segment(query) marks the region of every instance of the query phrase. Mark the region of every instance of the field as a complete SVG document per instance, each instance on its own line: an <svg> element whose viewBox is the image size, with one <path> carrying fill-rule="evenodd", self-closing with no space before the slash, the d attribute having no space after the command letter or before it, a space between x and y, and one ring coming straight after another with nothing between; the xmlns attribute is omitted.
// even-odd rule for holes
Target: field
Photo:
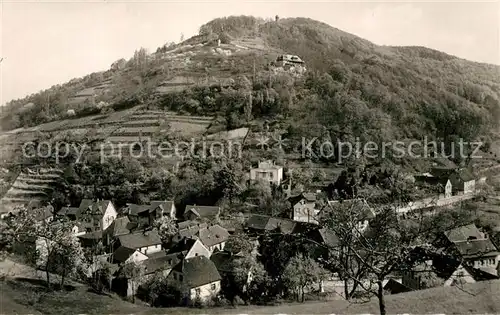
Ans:
<svg viewBox="0 0 500 315"><path fill-rule="evenodd" d="M2 206L13 207L19 204L27 203L33 201L44 200L54 188L54 184L58 181L61 175L62 171L55 169L45 169L41 168L38 173L36 172L21 172L12 185L0 201Z"/></svg>
<svg viewBox="0 0 500 315"><path fill-rule="evenodd" d="M67 137L81 140L82 136L96 137L107 142L115 143L132 143L141 141L150 140L162 129L165 122L170 125L170 132L184 136L192 136L204 134L214 118L210 117L192 116L179 115L174 112L141 110L140 105L130 109L110 113L52 122L27 129L19 129L0 134L0 143L5 149L1 151L6 160L10 155L7 145L21 144L32 141L44 135L55 141L61 141ZM12 192L16 196L24 194L16 189L23 187L14 188Z"/></svg>
<svg viewBox="0 0 500 315"><path fill-rule="evenodd" d="M48 293L40 279L42 275L38 274L31 268L6 260L0 263L1 269L6 276L4 280L0 282L0 289L2 293L2 313L41 314L177 314L332 314L378 314L378 302L374 299L367 302L349 302L341 300L322 302L290 303L284 303L278 306L241 306L237 308L224 307L200 309L188 308L150 308L144 305L129 303L113 295L99 295L91 292L84 286L73 282L65 291L53 292ZM437 314L483 314L488 313L492 314L500 312L500 280L465 285L463 288L453 287L442 287L394 295L386 295L386 309L389 314Z"/></svg>

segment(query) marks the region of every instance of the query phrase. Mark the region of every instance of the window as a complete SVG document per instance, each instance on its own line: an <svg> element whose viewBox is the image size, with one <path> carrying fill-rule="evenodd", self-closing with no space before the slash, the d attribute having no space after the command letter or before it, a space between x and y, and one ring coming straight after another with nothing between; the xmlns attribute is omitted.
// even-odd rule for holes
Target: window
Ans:
<svg viewBox="0 0 500 315"><path fill-rule="evenodd" d="M177 274L175 273L174 272L173 276L176 281L177 279Z"/></svg>
<svg viewBox="0 0 500 315"><path fill-rule="evenodd" d="M86 228L86 232L89 233L91 233L92 229L91 231L91 228Z"/></svg>
<svg viewBox="0 0 500 315"><path fill-rule="evenodd" d="M198 297L201 293L201 292L200 288L196 288L195 291L195 292Z"/></svg>
<svg viewBox="0 0 500 315"><path fill-rule="evenodd" d="M181 275L179 275L179 281L182 282L183 280L183 276Z"/></svg>
<svg viewBox="0 0 500 315"><path fill-rule="evenodd" d="M214 283L212 284L211 285L211 289L212 291L216 290L216 284Z"/></svg>

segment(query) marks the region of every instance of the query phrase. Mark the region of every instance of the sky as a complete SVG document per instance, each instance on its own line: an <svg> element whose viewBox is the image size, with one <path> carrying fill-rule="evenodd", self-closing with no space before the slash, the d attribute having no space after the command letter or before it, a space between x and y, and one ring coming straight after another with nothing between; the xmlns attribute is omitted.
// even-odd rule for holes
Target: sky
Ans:
<svg viewBox="0 0 500 315"><path fill-rule="evenodd" d="M214 18L232 15L252 15L260 17L307 17L318 20L381 45L413 45L429 47L466 59L500 65L500 0L485 2L411 2L407 1L389 2L374 1L364 2L316 1L244 1L240 0L226 1L111 1L42 1L14 1L0 0L0 60L0 105L10 101L90 73L108 69L113 62L123 57L129 59L137 48L144 47L153 52L160 46L169 41L179 42L182 33L185 38L196 35L200 26Z"/></svg>

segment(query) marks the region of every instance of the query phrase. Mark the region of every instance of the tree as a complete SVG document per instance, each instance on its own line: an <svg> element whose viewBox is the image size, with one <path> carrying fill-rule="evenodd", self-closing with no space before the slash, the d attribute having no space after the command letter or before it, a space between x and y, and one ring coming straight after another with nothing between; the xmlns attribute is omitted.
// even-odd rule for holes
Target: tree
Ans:
<svg viewBox="0 0 500 315"><path fill-rule="evenodd" d="M144 265L132 262L126 264L121 268L119 272L119 276L127 280L127 284L131 286L130 287L132 295L132 299L135 304L135 297L138 288L140 284L140 281L143 275L144 275L145 269Z"/></svg>
<svg viewBox="0 0 500 315"><path fill-rule="evenodd" d="M323 280L326 274L325 270L313 259L303 254L298 254L291 259L286 266L283 274L284 282L287 284L288 288L293 290L297 295L297 301L304 302L306 289L311 289L316 284Z"/></svg>
<svg viewBox="0 0 500 315"><path fill-rule="evenodd" d="M332 207L332 211L323 211L319 220L323 226L332 231L332 228L340 229L343 231L352 231L349 233L341 234L345 237L338 239L337 243L330 247L326 257L320 257L324 264L329 269L337 273L340 279L344 284L344 298L348 300L351 298L358 288L358 282L352 281L351 277L362 278L366 276L366 267L358 264L355 258L351 253L350 247L353 243L354 239L358 224L363 218L362 213L355 208L356 203L352 203L348 206L344 203L340 203Z"/></svg>
<svg viewBox="0 0 500 315"><path fill-rule="evenodd" d="M464 224L462 212L430 214L418 213L407 216L398 215L395 210L396 203L389 203L378 208L376 216L370 221L368 228L364 231L360 230L356 222L360 219L356 217L359 208L350 207L344 208L331 208L331 215L321 218L322 224L334 232L340 243L333 246L327 246L331 250L339 252L339 260L336 265L342 277L356 283L366 292L378 298L380 314L386 314L386 309L383 284L387 277L393 273L412 270L416 265L433 257L433 249L425 245L433 241L438 233Z"/></svg>
<svg viewBox="0 0 500 315"><path fill-rule="evenodd" d="M158 229L158 233L164 243L169 243L172 237L173 236L178 233L178 229L176 225L174 220L168 216L162 216L162 217L158 219L154 222L153 227L157 228Z"/></svg>
<svg viewBox="0 0 500 315"><path fill-rule="evenodd" d="M28 212L27 208L19 208L15 216L10 219L8 223L14 236L14 240L26 246L35 245L35 251L26 251L28 260L35 261L37 265L45 270L47 286L50 288L50 273L53 272L61 275L60 288L63 288L67 277L77 276L78 272L86 268L85 263L84 254L79 241L72 233L72 224L66 221L56 222L36 221L37 211L41 215L44 209L37 209Z"/></svg>

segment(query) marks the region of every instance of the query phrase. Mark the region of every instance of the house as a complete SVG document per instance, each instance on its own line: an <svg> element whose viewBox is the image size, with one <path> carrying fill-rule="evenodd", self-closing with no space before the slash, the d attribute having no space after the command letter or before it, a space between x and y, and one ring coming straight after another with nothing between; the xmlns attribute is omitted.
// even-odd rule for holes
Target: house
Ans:
<svg viewBox="0 0 500 315"><path fill-rule="evenodd" d="M252 232L263 233L267 231L274 231L278 229L284 234L292 234L296 226L296 222L289 219L279 218L269 216L265 215L255 214L248 219L246 226L247 229Z"/></svg>
<svg viewBox="0 0 500 315"><path fill-rule="evenodd" d="M461 263L457 260L453 259L448 256L437 256L433 259L430 259L415 266L412 270L403 272L402 279L402 285L413 290L418 290L430 288L438 286L449 286L462 285L466 283L474 283L480 281L485 281L499 279L498 275L474 267L467 264Z"/></svg>
<svg viewBox="0 0 500 315"><path fill-rule="evenodd" d="M175 266L166 280L172 283L176 283L182 290L181 294L185 301L189 303L198 300L202 302L208 301L213 297L217 296L221 289L221 277L214 263L210 259L205 256L198 256L184 259Z"/></svg>
<svg viewBox="0 0 500 315"><path fill-rule="evenodd" d="M438 177L447 176L458 169L458 166L452 161L446 158L442 157L441 158L437 158L433 159L433 163L432 164L430 173L434 176Z"/></svg>
<svg viewBox="0 0 500 315"><path fill-rule="evenodd" d="M114 251L112 256L113 260L113 263L120 264L124 264L134 262L134 263L138 263L147 259L148 259L148 256L146 255L138 249L128 248L129 247L120 246L119 248Z"/></svg>
<svg viewBox="0 0 500 315"><path fill-rule="evenodd" d="M283 178L283 167L274 164L274 162L268 160L268 161L259 162L257 168L252 168L250 171L250 180L254 181L259 180L264 180L279 186Z"/></svg>
<svg viewBox="0 0 500 315"><path fill-rule="evenodd" d="M228 231L219 225L215 224L199 230L197 237L208 250L212 253L217 250L222 252L228 239L229 235Z"/></svg>
<svg viewBox="0 0 500 315"><path fill-rule="evenodd" d="M286 198L291 204L292 208L290 213L290 217L293 221L297 221L318 224L317 217L319 212L316 208L316 195L312 193L300 193L299 195Z"/></svg>
<svg viewBox="0 0 500 315"><path fill-rule="evenodd" d="M182 259L177 253L168 255L164 252L156 253L161 255L154 256L150 255L148 259L143 261L142 263L145 268L144 276L147 278L145 280L156 274L161 273L162 277L167 277L170 273L173 267L181 261Z"/></svg>
<svg viewBox="0 0 500 315"><path fill-rule="evenodd" d="M134 284L132 279L128 279L121 275L114 280L114 291L122 295L129 297L136 293L139 287L153 277L156 276L168 277L173 267L179 263L183 258L183 256L177 253L168 255L163 251L147 255L147 259L143 259L138 261L130 260L127 262L133 262L143 267L144 272L140 278L135 280L137 282Z"/></svg>
<svg viewBox="0 0 500 315"><path fill-rule="evenodd" d="M386 294L397 294L411 291L413 290L392 278L388 280L384 287L384 292L385 290Z"/></svg>
<svg viewBox="0 0 500 315"><path fill-rule="evenodd" d="M220 213L220 207L214 206L205 206L187 205L184 212L184 219L192 221L200 220L207 221L218 221Z"/></svg>
<svg viewBox="0 0 500 315"><path fill-rule="evenodd" d="M86 232L83 228L80 223L76 222L75 222L71 230L73 235L78 236L85 234Z"/></svg>
<svg viewBox="0 0 500 315"><path fill-rule="evenodd" d="M156 230L147 231L136 233L132 233L118 236L115 247L117 248L124 247L130 249L138 250L145 255L161 251L162 249L162 241Z"/></svg>
<svg viewBox="0 0 500 315"><path fill-rule="evenodd" d="M123 217L119 217L115 219L111 225L106 229L103 231L102 236L105 245L110 245L118 236L128 234L131 232L131 223L128 217L124 216Z"/></svg>
<svg viewBox="0 0 500 315"><path fill-rule="evenodd" d="M175 243L183 239L184 238L192 238L198 233L200 229L208 228L208 224L203 222L201 223L194 221L185 221L183 222L178 223L178 230L177 234L172 237L171 242Z"/></svg>
<svg viewBox="0 0 500 315"><path fill-rule="evenodd" d="M127 215L132 222L136 222L142 226L151 226L154 222L156 220L165 215L173 219L176 219L176 209L175 205L173 201L151 201L149 205L128 204L123 213Z"/></svg>
<svg viewBox="0 0 500 315"><path fill-rule="evenodd" d="M238 260L242 260L246 257L242 254L235 254L231 252L222 251L213 254L209 259L214 263L222 278L230 278L235 275L234 266ZM250 270L247 274L245 283L248 285L252 280L252 271ZM244 291L246 286L242 287L244 288L239 288Z"/></svg>
<svg viewBox="0 0 500 315"><path fill-rule="evenodd" d="M240 213L233 215L230 216L232 217L227 217L223 219L220 219L219 223L223 228L227 230L229 234L233 234L237 232L238 231L243 231L244 225L248 217L244 214L240 212Z"/></svg>
<svg viewBox="0 0 500 315"><path fill-rule="evenodd" d="M456 194L467 194L475 192L475 178L473 174L469 170L465 169L463 169L453 172L450 176L450 180L453 186L454 192Z"/></svg>
<svg viewBox="0 0 500 315"><path fill-rule="evenodd" d="M500 252L493 242L489 239L487 235L478 229L474 223L462 226L444 232L439 235L433 243L434 247L438 248L443 252L462 259L466 265L492 273L496 273L500 260Z"/></svg>
<svg viewBox="0 0 500 315"><path fill-rule="evenodd" d="M36 209L35 208L33 212L34 217L37 222L42 222L49 223L53 221L54 215L54 208L50 205L40 208Z"/></svg>
<svg viewBox="0 0 500 315"><path fill-rule="evenodd" d="M303 66L305 63L301 58L295 55L283 54L279 55L276 59L276 64L284 67L287 66Z"/></svg>
<svg viewBox="0 0 500 315"><path fill-rule="evenodd" d="M167 251L167 255L173 255L175 254L180 255L184 258L188 258L200 256L206 256L208 259L211 255L211 252L207 249L199 239L185 238L175 244Z"/></svg>
<svg viewBox="0 0 500 315"><path fill-rule="evenodd" d="M173 243L177 242L183 239L195 239L199 240L210 253L207 257L216 250L222 251L229 237L229 234L227 230L216 224L208 225L204 224L199 226L191 227L187 229L181 230L173 237Z"/></svg>
<svg viewBox="0 0 500 315"><path fill-rule="evenodd" d="M76 220L76 215L79 209L79 207L72 207L66 206L68 207L62 207L58 213L57 212L57 216L62 217L66 217L70 219L71 220Z"/></svg>
<svg viewBox="0 0 500 315"><path fill-rule="evenodd" d="M63 207L58 214L59 215L68 217L71 220L79 222L87 234L95 231L101 231L110 226L117 216L117 212L111 201L107 200L97 201L93 201L89 199L83 199L78 208L72 207Z"/></svg>
<svg viewBox="0 0 500 315"><path fill-rule="evenodd" d="M315 257L321 257L324 259L328 259L329 255L333 252L331 251L339 247L340 241L334 231L328 228L324 227L320 228L312 229L306 234L307 238L315 242L319 246L315 246L314 253Z"/></svg>
<svg viewBox="0 0 500 315"><path fill-rule="evenodd" d="M430 174L424 174L420 175L414 176L415 182L418 186L424 187L426 186L433 190L435 189L440 193L438 194L443 194L446 199L452 196L452 184L448 176L444 175L437 177Z"/></svg>

